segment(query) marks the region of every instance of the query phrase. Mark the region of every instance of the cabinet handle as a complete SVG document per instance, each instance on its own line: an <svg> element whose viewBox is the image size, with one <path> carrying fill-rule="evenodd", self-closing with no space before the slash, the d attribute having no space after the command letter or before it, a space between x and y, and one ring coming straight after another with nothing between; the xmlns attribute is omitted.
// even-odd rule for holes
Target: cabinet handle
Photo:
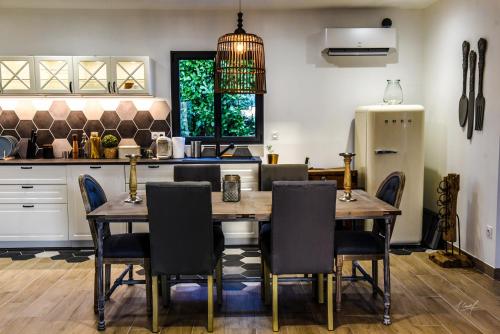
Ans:
<svg viewBox="0 0 500 334"><path fill-rule="evenodd" d="M24 204L26 205L22 205L23 208L34 208L34 205L28 205Z"/></svg>
<svg viewBox="0 0 500 334"><path fill-rule="evenodd" d="M32 189L35 187L31 186L26 186L24 185L20 187L23 189Z"/></svg>
<svg viewBox="0 0 500 334"><path fill-rule="evenodd" d="M116 93L117 92L116 89L116 81L114 81L113 84L113 92Z"/></svg>
<svg viewBox="0 0 500 334"><path fill-rule="evenodd" d="M148 165L148 168L155 169L159 168L161 166L157 165Z"/></svg>
<svg viewBox="0 0 500 334"><path fill-rule="evenodd" d="M21 166L20 168L26 170L34 168L31 166Z"/></svg>
<svg viewBox="0 0 500 334"><path fill-rule="evenodd" d="M112 82L108 81L108 91L111 95L111 83Z"/></svg>
<svg viewBox="0 0 500 334"><path fill-rule="evenodd" d="M73 93L73 88L72 81L69 82L69 87L70 93Z"/></svg>
<svg viewBox="0 0 500 334"><path fill-rule="evenodd" d="M90 169L100 169L103 167L101 166L90 166Z"/></svg>

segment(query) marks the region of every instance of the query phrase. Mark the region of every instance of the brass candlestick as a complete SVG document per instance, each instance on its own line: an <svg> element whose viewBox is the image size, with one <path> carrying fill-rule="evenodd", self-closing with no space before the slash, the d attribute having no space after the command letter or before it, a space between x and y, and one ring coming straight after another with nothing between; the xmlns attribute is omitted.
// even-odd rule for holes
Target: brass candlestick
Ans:
<svg viewBox="0 0 500 334"><path fill-rule="evenodd" d="M130 161L130 167L129 188L129 198L126 199L125 202L130 203L134 203L134 204L143 202L142 201L142 199L138 196L137 195L137 173L136 168L137 164L137 160L139 157L139 155L134 154L128 155L127 156Z"/></svg>
<svg viewBox="0 0 500 334"><path fill-rule="evenodd" d="M341 201L347 202L351 202L356 201L356 200L357 199L352 197L351 186L352 186L351 181L351 169L350 167L352 159L355 155L354 153L340 153L339 155L343 157L344 159L345 166L344 177L344 194L338 199Z"/></svg>

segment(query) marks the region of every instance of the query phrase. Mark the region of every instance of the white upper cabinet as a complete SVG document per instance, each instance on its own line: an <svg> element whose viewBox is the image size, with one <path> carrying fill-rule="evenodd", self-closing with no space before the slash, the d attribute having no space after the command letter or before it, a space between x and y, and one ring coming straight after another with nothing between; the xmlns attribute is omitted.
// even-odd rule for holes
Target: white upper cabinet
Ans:
<svg viewBox="0 0 500 334"><path fill-rule="evenodd" d="M113 81L112 84L112 91L116 94L144 94L149 95L151 94L150 87L150 61L149 57L111 57L111 65Z"/></svg>
<svg viewBox="0 0 500 334"><path fill-rule="evenodd" d="M111 74L110 57L73 57L73 65L74 77L75 93L82 94L112 94L112 83Z"/></svg>
<svg viewBox="0 0 500 334"><path fill-rule="evenodd" d="M35 59L36 81L37 93L74 93L73 84L73 69L72 71L73 64L72 57L50 56L36 56Z"/></svg>
<svg viewBox="0 0 500 334"><path fill-rule="evenodd" d="M0 93L7 94L12 94L33 93L36 91L34 69L34 61L33 57L0 57Z"/></svg>
<svg viewBox="0 0 500 334"><path fill-rule="evenodd" d="M146 56L123 57L97 56L40 56L4 57L0 56L0 94L62 94L67 95L71 94L94 95L152 95L150 64L150 58Z"/></svg>

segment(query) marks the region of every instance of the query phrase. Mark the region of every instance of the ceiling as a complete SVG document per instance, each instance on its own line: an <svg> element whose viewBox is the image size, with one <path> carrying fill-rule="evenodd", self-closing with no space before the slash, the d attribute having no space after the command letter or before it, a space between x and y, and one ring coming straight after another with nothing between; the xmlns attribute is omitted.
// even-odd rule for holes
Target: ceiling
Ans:
<svg viewBox="0 0 500 334"><path fill-rule="evenodd" d="M237 0L0 0L0 8L46 8L89 9L163 9L206 10L221 10L219 9L232 10L238 8ZM408 8L424 8L438 0L243 0L243 9L304 9L346 7L385 7Z"/></svg>

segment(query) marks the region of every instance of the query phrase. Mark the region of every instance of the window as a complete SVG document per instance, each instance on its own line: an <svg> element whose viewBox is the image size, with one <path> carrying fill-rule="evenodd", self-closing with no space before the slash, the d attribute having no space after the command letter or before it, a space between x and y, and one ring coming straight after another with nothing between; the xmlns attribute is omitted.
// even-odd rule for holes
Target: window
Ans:
<svg viewBox="0 0 500 334"><path fill-rule="evenodd" d="M223 144L232 143L263 143L263 96L250 94L214 94L214 81L215 51L171 51L171 59L172 109L173 135L186 137L187 143L191 140L201 140L205 143L219 143Z"/></svg>

